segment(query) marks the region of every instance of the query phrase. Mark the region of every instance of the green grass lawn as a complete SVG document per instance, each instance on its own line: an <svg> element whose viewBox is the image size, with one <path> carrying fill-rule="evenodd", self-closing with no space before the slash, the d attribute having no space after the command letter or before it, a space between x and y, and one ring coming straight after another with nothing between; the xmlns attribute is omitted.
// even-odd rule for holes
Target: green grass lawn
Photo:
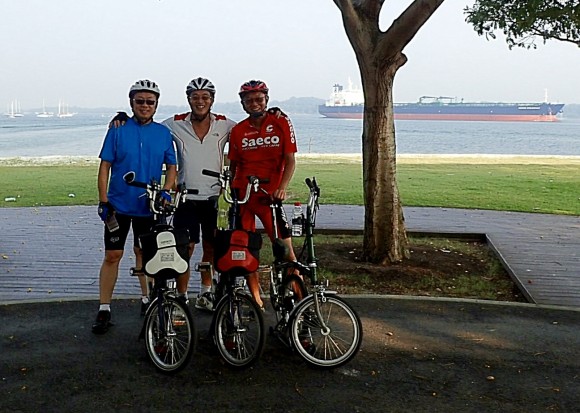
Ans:
<svg viewBox="0 0 580 413"><path fill-rule="evenodd" d="M456 163L398 163L398 180L401 197L405 206L432 206L580 215L580 169L577 163L563 161L557 164L478 164ZM0 176L4 184L0 190L0 206L5 207L52 205L97 205L96 179L98 166L93 163L74 165L38 166L29 165L19 166L0 166ZM307 191L303 178L315 176L322 191L320 201L325 204L344 204L363 205L361 163L336 161L330 162L320 162L299 159L296 172L289 190L291 197L288 202L307 200ZM6 202L5 198L16 197L16 202Z"/></svg>

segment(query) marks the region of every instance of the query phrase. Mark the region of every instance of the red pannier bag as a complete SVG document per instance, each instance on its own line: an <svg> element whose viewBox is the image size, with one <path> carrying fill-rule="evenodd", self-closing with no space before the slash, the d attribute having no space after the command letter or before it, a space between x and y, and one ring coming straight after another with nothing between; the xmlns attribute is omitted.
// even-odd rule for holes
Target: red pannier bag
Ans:
<svg viewBox="0 0 580 413"><path fill-rule="evenodd" d="M259 263L259 254L262 244L262 238L259 233L240 230L218 230L216 234L214 248L214 260L215 268L220 272L229 272L233 271L250 272L258 271Z"/></svg>

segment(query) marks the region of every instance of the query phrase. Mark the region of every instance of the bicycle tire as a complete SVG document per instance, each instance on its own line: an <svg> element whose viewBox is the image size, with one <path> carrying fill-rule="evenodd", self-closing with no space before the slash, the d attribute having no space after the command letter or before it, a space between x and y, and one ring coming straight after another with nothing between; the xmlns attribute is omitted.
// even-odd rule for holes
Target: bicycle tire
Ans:
<svg viewBox="0 0 580 413"><path fill-rule="evenodd" d="M224 296L217 306L214 315L214 339L221 358L231 367L237 369L247 368L256 363L263 353L266 337L262 312L260 308L249 295L242 293Z"/></svg>
<svg viewBox="0 0 580 413"><path fill-rule="evenodd" d="M188 363L196 349L197 341L197 333L193 318L187 306L176 298L168 296L162 303L161 307L165 325L165 332L160 328L161 322L159 311L158 299L153 301L145 317L145 342L148 355L157 369L164 373L175 373L183 369Z"/></svg>
<svg viewBox="0 0 580 413"><path fill-rule="evenodd" d="M314 296L310 295L298 304L290 322L290 338L294 349L308 364L314 367L328 369L339 367L350 361L357 354L362 342L362 324L358 315L352 307L342 299L334 295L325 296L325 301L320 300L320 310L329 331L324 332L316 312Z"/></svg>

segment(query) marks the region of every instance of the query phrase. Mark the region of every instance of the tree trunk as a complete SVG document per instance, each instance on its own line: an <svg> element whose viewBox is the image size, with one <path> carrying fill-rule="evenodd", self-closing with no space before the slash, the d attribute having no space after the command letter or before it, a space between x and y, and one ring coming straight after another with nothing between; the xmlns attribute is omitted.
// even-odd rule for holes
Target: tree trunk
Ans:
<svg viewBox="0 0 580 413"><path fill-rule="evenodd" d="M363 257L369 261L386 264L401 261L408 256L408 241L405 228L402 207L396 179L396 148L392 93L394 78L397 71L406 61L403 49L444 0L414 0L384 33L379 29L379 16L385 0L333 0L341 12L345 29L358 61L365 100L362 143L363 149L363 170L365 214Z"/></svg>
<svg viewBox="0 0 580 413"><path fill-rule="evenodd" d="M396 177L396 146L392 91L395 73L407 60L400 54L393 60L380 62L384 70L376 70L375 63L369 62L361 67L361 75L365 97L365 109L362 140L363 156L363 170L365 217L363 252L365 259L373 262L386 264L401 261L408 256L408 244L402 207Z"/></svg>

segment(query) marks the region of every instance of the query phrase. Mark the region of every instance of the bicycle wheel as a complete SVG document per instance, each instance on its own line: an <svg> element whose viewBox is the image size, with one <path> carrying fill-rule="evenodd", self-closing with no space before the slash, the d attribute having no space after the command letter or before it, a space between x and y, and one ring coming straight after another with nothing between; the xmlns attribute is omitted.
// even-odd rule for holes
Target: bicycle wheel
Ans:
<svg viewBox="0 0 580 413"><path fill-rule="evenodd" d="M164 373L175 373L182 369L186 366L195 350L197 342L197 332L190 312L186 305L173 297L166 297L160 307L158 298L152 302L149 310L146 315L145 326L145 341L148 354L157 369Z"/></svg>
<svg viewBox="0 0 580 413"><path fill-rule="evenodd" d="M316 304L312 294L299 303L290 322L290 335L293 346L300 356L311 366L322 368L336 368L350 361L357 353L362 342L362 324L356 312L343 300L336 296L325 296L325 300L319 300L321 313L326 329L323 326L316 313Z"/></svg>
<svg viewBox="0 0 580 413"><path fill-rule="evenodd" d="M230 367L237 368L249 367L259 359L264 349L265 341L264 323L261 309L250 296L242 293L234 293L223 298L218 304L215 312L214 335L215 343L222 358Z"/></svg>

